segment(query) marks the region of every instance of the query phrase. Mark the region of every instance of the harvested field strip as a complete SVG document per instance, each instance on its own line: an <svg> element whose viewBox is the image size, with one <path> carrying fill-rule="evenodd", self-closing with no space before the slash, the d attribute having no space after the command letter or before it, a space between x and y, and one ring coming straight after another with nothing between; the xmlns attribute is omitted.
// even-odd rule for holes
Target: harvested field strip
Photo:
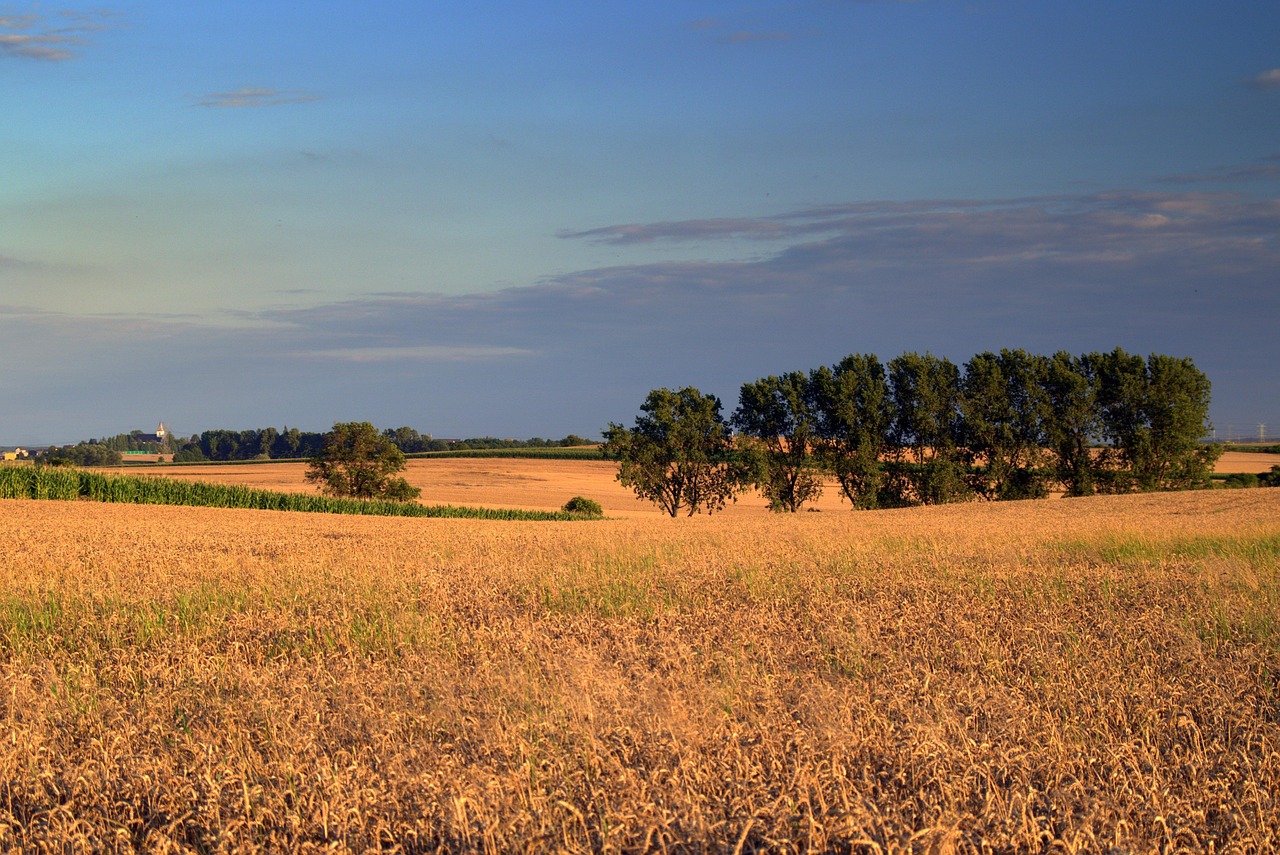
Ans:
<svg viewBox="0 0 1280 855"><path fill-rule="evenodd" d="M406 454L407 459L457 458L529 459L570 460L581 460L598 461L604 459L599 447L560 447L558 448L506 448L427 452L417 452Z"/></svg>
<svg viewBox="0 0 1280 855"><path fill-rule="evenodd" d="M1280 846L1280 649L1262 614L1275 614L1280 495L1259 490L962 506L861 514L612 520L591 526L249 513L233 510L15 501L4 506L8 535L0 562L0 848L354 850L400 847L406 851L832 851L869 852L1273 851Z"/></svg>
<svg viewBox="0 0 1280 855"><path fill-rule="evenodd" d="M355 500L298 493L285 493L242 486L156 477L109 474L66 468L0 466L0 499L22 499L87 500L113 503L167 505L383 516L463 518L506 520L573 520L590 518L581 514L513 509L476 508L448 505L425 505L403 502Z"/></svg>

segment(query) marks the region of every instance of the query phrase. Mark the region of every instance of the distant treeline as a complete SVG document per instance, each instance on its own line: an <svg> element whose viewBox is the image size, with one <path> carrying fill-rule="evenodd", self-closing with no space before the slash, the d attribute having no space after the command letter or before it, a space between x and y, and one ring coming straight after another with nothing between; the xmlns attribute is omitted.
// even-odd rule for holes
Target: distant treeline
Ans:
<svg viewBox="0 0 1280 855"><path fill-rule="evenodd" d="M164 443L143 440L147 435L136 431L107 438L86 440L73 446L49 448L42 457L48 462L63 462L83 466L110 466L122 463L122 452L172 453L175 462L234 461L311 458L319 454L325 434L286 427L282 429L271 427L238 431L221 429L209 430L189 437L169 436ZM405 454L432 452L462 452L479 449L555 448L589 445L591 441L573 434L559 440L536 438L525 440L485 437L456 440L437 439L406 426L382 431Z"/></svg>

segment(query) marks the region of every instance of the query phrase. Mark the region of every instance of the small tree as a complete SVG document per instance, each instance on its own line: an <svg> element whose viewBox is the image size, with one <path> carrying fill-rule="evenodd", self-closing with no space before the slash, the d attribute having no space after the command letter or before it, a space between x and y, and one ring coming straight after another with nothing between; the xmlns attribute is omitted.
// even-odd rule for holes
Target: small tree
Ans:
<svg viewBox="0 0 1280 855"><path fill-rule="evenodd" d="M639 497L652 501L674 518L685 507L689 515L704 510L708 513L719 510L746 485L746 467L736 458L729 429L722 415L720 399L691 387L678 390L658 389L650 392L641 408L642 412L631 429L611 422L605 433L602 455L619 463L618 481L634 490Z"/></svg>
<svg viewBox="0 0 1280 855"><path fill-rule="evenodd" d="M319 454L309 461L306 480L320 484L325 492L333 496L408 501L418 497L420 490L394 474L406 469L405 457L392 441L367 422L336 423L330 432L325 434Z"/></svg>

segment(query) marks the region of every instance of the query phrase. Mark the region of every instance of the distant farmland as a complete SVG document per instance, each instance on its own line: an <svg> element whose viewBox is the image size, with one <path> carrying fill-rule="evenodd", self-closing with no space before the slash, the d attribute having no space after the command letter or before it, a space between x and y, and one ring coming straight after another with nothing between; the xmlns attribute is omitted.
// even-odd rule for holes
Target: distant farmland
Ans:
<svg viewBox="0 0 1280 855"><path fill-rule="evenodd" d="M616 464L601 459L511 458L485 456L471 457L432 457L410 458L405 476L412 485L422 489L422 502L471 506L557 510L574 495L584 495L601 502L609 515L649 515L659 512L653 505L641 501L615 481ZM304 480L305 464L301 462L278 463L257 461L203 465L146 467L143 471L168 477L224 483L292 492L318 492L316 486ZM1280 455L1226 452L1217 465L1217 472L1267 472L1280 461ZM768 514L767 503L755 493L747 493L723 512L732 515ZM811 506L823 511L850 512L849 504L840 500L838 485L828 482L822 498Z"/></svg>

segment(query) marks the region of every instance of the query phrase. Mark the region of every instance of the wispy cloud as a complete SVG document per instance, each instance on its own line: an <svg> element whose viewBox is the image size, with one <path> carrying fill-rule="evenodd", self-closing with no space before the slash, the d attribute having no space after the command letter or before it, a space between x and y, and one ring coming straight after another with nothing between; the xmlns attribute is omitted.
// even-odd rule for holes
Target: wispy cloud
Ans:
<svg viewBox="0 0 1280 855"><path fill-rule="evenodd" d="M319 95L302 90L280 90L262 87L247 87L227 92L212 93L194 98L195 106L218 108L235 108L258 107L305 103L321 100Z"/></svg>
<svg viewBox="0 0 1280 855"><path fill-rule="evenodd" d="M620 245L660 241L695 243L718 239L751 239L789 242L789 246L762 265L777 267L789 258L826 256L823 266L843 265L847 272L867 268L906 270L933 260L943 264L972 263L985 265L1036 258L1059 264L1110 257L1155 257L1189 253L1193 247L1224 252L1224 246L1255 245L1280 253L1270 229L1280 226L1280 201L1248 200L1228 194L1102 193L1084 196L1060 196L986 201L964 200L870 203L819 207L752 219L711 219L642 224L624 224L574 232L562 232L560 237Z"/></svg>
<svg viewBox="0 0 1280 855"><path fill-rule="evenodd" d="M1272 68L1261 73L1252 80L1253 85L1263 88L1280 88L1280 68Z"/></svg>
<svg viewBox="0 0 1280 855"><path fill-rule="evenodd" d="M678 241L743 238L752 239L767 239L793 236L793 231L783 224L765 219L740 218L736 219L708 219L693 221L680 221L645 224L624 224L577 231L560 231L557 236L564 239L584 239L603 244L620 245L653 243L664 240Z"/></svg>
<svg viewBox="0 0 1280 855"><path fill-rule="evenodd" d="M0 58L7 57L45 61L63 61L77 58L79 49L89 44L88 34L106 29L115 13L105 10L92 10L20 14L0 13Z"/></svg>
<svg viewBox="0 0 1280 855"><path fill-rule="evenodd" d="M1165 176L1159 179L1160 183L1179 184L1223 182L1243 182L1270 179L1280 177L1280 154L1264 158L1261 162L1250 164L1216 168L1197 173L1187 173Z"/></svg>
<svg viewBox="0 0 1280 855"><path fill-rule="evenodd" d="M765 32L751 31L736 31L725 35L720 40L723 44L737 45L757 42L778 41L792 40L793 36L790 32L782 31Z"/></svg>
<svg viewBox="0 0 1280 855"><path fill-rule="evenodd" d="M775 327L782 343L807 335L816 341L855 318L873 319L878 334L931 334L941 341L955 335L957 317L993 341L1008 327L1024 335L1074 328L1115 335L1128 330L1159 330L1176 321L1202 318L1210 292L1239 306L1266 304L1280 311L1271 278L1280 265L1280 200L1253 200L1229 194L1110 193L991 202L876 203L816 208L759 220L760 232L790 241L766 258L740 262L663 262L584 270L525 287L465 296L400 294L316 307L271 311L261 317L322 340L345 337L345 348L316 348L336 357L345 349L421 348L509 348L543 355L565 351L624 354L643 362L676 343L686 350L705 337L712 352L726 341L749 341L755 329ZM696 241L723 234L752 234L752 220L710 220L619 228L619 234L654 233Z"/></svg>
<svg viewBox="0 0 1280 855"><path fill-rule="evenodd" d="M358 347L305 351L297 354L302 357L353 363L374 363L408 361L431 362L471 362L532 356L534 351L520 348L493 346L459 346L403 345L382 347Z"/></svg>
<svg viewBox="0 0 1280 855"><path fill-rule="evenodd" d="M65 388L68 412L110 412L122 385L148 395L153 384L125 380L98 391L83 376L83 364L138 366L139 373L160 361L190 380L191 395L156 386L153 404L196 429L226 424L331 423L338 405L381 424L410 423L438 431L585 432L626 415L656 385L693 384L731 400L739 384L768 373L810 368L858 351L891 356L915 348L963 359L980 350L1010 346L1041 352L1114 348L1191 356L1214 380L1215 405L1248 413L1260 401L1280 401L1280 380L1233 374L1241 363L1272 364L1280 357L1274 337L1253 333L1264 318L1279 317L1280 201L1227 193L1112 193L1015 199L855 203L808 208L760 218L728 218L612 227L571 233L575 239L701 240L766 235L770 251L748 261L670 261L586 269L495 292L453 295L406 291L337 302L251 311L199 325L186 319L43 316L0 310L0 391L20 398L39 377L40 394ZM466 423L424 423L399 413L408 405L439 414L465 414Z"/></svg>
<svg viewBox="0 0 1280 855"><path fill-rule="evenodd" d="M794 34L790 31L778 30L769 31L750 29L737 29L726 32L722 32L716 40L722 44L739 45L757 42L784 41L794 38ZM722 22L714 18L707 17L692 21L686 25L687 29L694 31L713 31L722 30Z"/></svg>

